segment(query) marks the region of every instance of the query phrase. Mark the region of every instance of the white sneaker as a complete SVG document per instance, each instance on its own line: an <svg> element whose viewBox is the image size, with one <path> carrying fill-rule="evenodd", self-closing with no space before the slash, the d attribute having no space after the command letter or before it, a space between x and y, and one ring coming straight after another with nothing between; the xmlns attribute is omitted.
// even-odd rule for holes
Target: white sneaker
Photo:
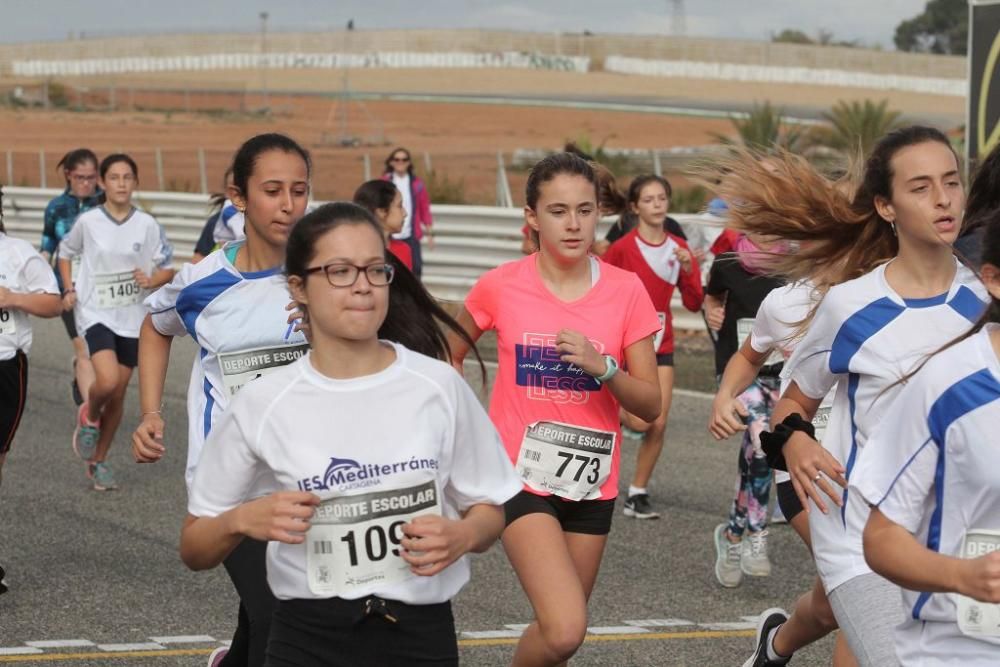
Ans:
<svg viewBox="0 0 1000 667"><path fill-rule="evenodd" d="M758 532L748 532L744 535L740 560L740 568L743 574L750 576L765 577L771 575L771 564L767 555L768 532L766 529Z"/></svg>
<svg viewBox="0 0 1000 667"><path fill-rule="evenodd" d="M741 558L742 542L731 543L727 536L727 523L718 524L714 532L715 545L717 556L715 567L715 574L718 581L723 587L732 588L738 587L742 583L743 572L741 568Z"/></svg>
<svg viewBox="0 0 1000 667"><path fill-rule="evenodd" d="M229 647L218 647L209 656L207 665L210 667L218 667L229 651Z"/></svg>

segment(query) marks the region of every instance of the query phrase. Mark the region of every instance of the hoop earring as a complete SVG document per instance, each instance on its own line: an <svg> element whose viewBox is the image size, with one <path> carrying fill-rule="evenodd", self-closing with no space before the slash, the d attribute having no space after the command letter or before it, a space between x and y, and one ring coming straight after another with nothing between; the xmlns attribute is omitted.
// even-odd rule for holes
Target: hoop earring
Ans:
<svg viewBox="0 0 1000 667"><path fill-rule="evenodd" d="M888 221L888 222L894 236L898 237L895 221L893 220Z"/></svg>

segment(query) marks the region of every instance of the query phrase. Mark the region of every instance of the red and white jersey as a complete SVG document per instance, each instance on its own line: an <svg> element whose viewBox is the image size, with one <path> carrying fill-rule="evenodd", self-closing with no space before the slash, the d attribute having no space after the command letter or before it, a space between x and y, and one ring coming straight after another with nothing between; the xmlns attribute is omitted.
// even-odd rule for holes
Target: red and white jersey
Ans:
<svg viewBox="0 0 1000 667"><path fill-rule="evenodd" d="M642 239L636 228L611 245L602 258L605 262L634 273L638 276L650 297L661 321L661 330L655 340L656 354L671 354L674 350L674 344L670 304L675 287L680 289L683 305L692 312L696 312L701 308L704 296L699 267L692 253L690 271L684 271L676 255L679 248L689 251L687 243L681 238L669 233L662 243L654 245Z"/></svg>

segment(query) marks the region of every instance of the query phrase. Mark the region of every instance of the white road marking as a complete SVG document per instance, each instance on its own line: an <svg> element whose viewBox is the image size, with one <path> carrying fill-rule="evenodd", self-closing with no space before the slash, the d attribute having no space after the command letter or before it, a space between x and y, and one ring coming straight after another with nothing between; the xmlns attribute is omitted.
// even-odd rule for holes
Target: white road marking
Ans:
<svg viewBox="0 0 1000 667"><path fill-rule="evenodd" d="M712 623L698 624L698 627L711 630L745 630L756 629L756 622L727 622L722 623Z"/></svg>
<svg viewBox="0 0 1000 667"><path fill-rule="evenodd" d="M521 636L522 631L508 630L499 630L497 631L482 631L460 632L459 635L461 639L489 639L512 638L517 638Z"/></svg>
<svg viewBox="0 0 1000 667"><path fill-rule="evenodd" d="M691 626L696 624L692 622L684 619L645 619L641 620L628 620L622 621L627 625L639 627L672 627Z"/></svg>
<svg viewBox="0 0 1000 667"><path fill-rule="evenodd" d="M29 641L24 643L28 646L41 649L48 648L90 647L96 645L92 641L84 639L71 639L67 640L59 640Z"/></svg>
<svg viewBox="0 0 1000 667"><path fill-rule="evenodd" d="M529 627L529 624L505 624L504 627L517 632L521 633Z"/></svg>
<svg viewBox="0 0 1000 667"><path fill-rule="evenodd" d="M125 643L121 644L101 644L96 647L99 649L108 652L146 651L151 650L166 650L166 647L157 643Z"/></svg>
<svg viewBox="0 0 1000 667"><path fill-rule="evenodd" d="M205 635L182 635L180 636L149 637L151 641L161 644L178 644L216 642L217 640L211 636Z"/></svg>
<svg viewBox="0 0 1000 667"><path fill-rule="evenodd" d="M644 628L627 625L625 626L606 626L588 627L586 632L596 635L634 634L641 634L650 632L649 630Z"/></svg>
<svg viewBox="0 0 1000 667"><path fill-rule="evenodd" d="M21 647L0 647L0 655L32 655L45 653L42 649L31 647L23 646Z"/></svg>

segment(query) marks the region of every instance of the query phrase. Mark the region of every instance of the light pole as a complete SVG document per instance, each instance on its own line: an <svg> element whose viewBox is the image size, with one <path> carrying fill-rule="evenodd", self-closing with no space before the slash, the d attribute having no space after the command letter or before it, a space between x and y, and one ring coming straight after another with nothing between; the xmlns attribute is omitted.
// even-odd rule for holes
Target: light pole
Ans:
<svg viewBox="0 0 1000 667"><path fill-rule="evenodd" d="M261 77L263 92L264 106L265 110L269 108L269 96L267 74L268 65L267 61L267 21L269 16L268 12L260 12L259 16L261 23Z"/></svg>

